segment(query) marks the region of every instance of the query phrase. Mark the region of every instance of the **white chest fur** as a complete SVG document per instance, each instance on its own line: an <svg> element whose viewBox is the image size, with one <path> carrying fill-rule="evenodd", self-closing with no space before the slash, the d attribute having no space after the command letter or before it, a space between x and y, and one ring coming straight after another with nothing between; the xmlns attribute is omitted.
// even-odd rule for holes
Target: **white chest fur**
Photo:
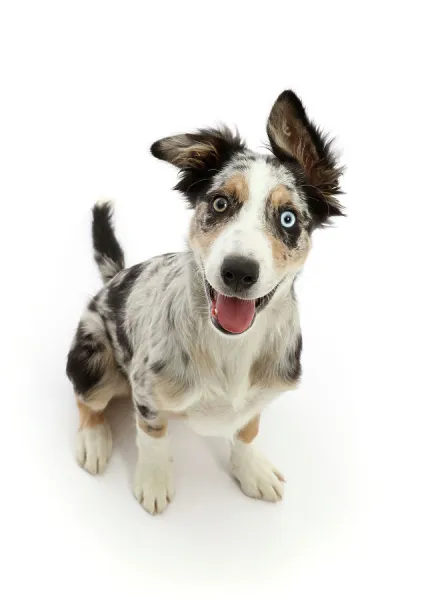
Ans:
<svg viewBox="0 0 426 600"><path fill-rule="evenodd" d="M237 396L230 392L226 395L216 396L207 395L200 390L197 397L193 397L194 402L186 411L186 422L193 430L202 435L226 437L230 438L260 412L271 399L272 393L251 388Z"/></svg>
<svg viewBox="0 0 426 600"><path fill-rule="evenodd" d="M216 336L222 342L209 347L209 368L204 371L200 371L195 387L187 397L182 407L187 418L187 422L190 427L202 435L207 435L231 437L261 411L264 407L278 392L274 391L261 389L251 384L250 377L250 371L261 342L262 329L260 328L252 335L248 336L244 343L235 344L234 339L231 344Z"/></svg>

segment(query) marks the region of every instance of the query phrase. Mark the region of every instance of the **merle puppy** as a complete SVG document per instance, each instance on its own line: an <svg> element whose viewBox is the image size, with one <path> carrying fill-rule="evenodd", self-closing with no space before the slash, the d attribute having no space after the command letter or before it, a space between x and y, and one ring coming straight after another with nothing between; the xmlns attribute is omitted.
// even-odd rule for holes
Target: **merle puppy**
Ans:
<svg viewBox="0 0 426 600"><path fill-rule="evenodd" d="M131 394L135 409L139 454L134 481L134 494L143 507L152 514L163 512L174 495L172 467L167 424L169 418L181 418L200 434L224 436L231 441L230 469L246 495L275 502L282 497L283 476L252 444L258 432L261 411L272 399L297 385L301 374L300 358L302 343L294 284L310 250L312 232L343 212L337 199L341 170L325 137L307 116L302 103L292 91L284 91L274 103L267 124L271 153L264 155L250 151L238 135L223 127L163 138L152 145L152 155L179 168L180 179L175 188L185 195L193 211L189 232L189 251L161 256L126 269L122 251L113 232L111 204L101 202L93 208L93 238L95 257L105 285L84 311L68 356L67 373L75 389L80 420L77 442L77 462L92 474L104 471L112 449L111 433L103 412L115 396Z"/></svg>

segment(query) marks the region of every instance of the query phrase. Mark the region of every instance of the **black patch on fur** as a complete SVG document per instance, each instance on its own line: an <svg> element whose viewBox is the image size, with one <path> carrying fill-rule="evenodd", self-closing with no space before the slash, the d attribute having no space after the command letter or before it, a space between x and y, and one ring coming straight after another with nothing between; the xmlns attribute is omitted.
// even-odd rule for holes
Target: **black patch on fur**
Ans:
<svg viewBox="0 0 426 600"><path fill-rule="evenodd" d="M97 310L97 301L95 296L90 302L88 306L88 309L94 312L98 311Z"/></svg>
<svg viewBox="0 0 426 600"><path fill-rule="evenodd" d="M114 263L116 267L116 273L125 268L124 254L122 249L118 242L113 229L112 220L113 210L110 202L93 206L92 235L93 245L95 252L95 259L99 267L102 265L104 259L108 259Z"/></svg>
<svg viewBox="0 0 426 600"><path fill-rule="evenodd" d="M208 188L214 175L226 165L235 154L244 151L245 145L238 133L234 133L226 127L216 129L200 129L196 133L183 136L175 136L176 141L180 139L185 141L187 147L205 144L212 148L212 152L207 152L202 157L196 156L197 162L191 161L191 157L188 153L188 166L180 166L180 178L174 189L184 194L189 202L192 209L199 198ZM156 158L172 162L168 152L164 151L163 140L159 140L151 146L151 152Z"/></svg>
<svg viewBox="0 0 426 600"><path fill-rule="evenodd" d="M165 369L166 365L166 363L162 360L158 360L154 362L153 362L151 366L151 370L152 370L155 375L156 373L156 375L160 373Z"/></svg>
<svg viewBox="0 0 426 600"><path fill-rule="evenodd" d="M190 359L190 358L189 354L185 351L183 349L182 354L182 361L185 367L187 367L189 363Z"/></svg>
<svg viewBox="0 0 426 600"><path fill-rule="evenodd" d="M144 405L137 405L137 408L139 412L143 419L149 420L153 420L154 419L158 416L158 412L155 411L149 408L148 406Z"/></svg>
<svg viewBox="0 0 426 600"><path fill-rule="evenodd" d="M144 357L144 364L148 364L147 363L149 359L149 356L148 355Z"/></svg>
<svg viewBox="0 0 426 600"><path fill-rule="evenodd" d="M286 364L286 372L282 374L284 379L292 382L297 381L300 379L302 372L301 359L301 355L303 347L302 337L300 334L293 350L288 353Z"/></svg>
<svg viewBox="0 0 426 600"><path fill-rule="evenodd" d="M73 346L68 353L66 371L68 377L73 384L76 393L83 395L98 384L103 374L103 370L99 363L96 359L96 355L104 352L106 348L102 342L95 338L93 334L85 332L81 323L80 323L77 330Z"/></svg>
<svg viewBox="0 0 426 600"><path fill-rule="evenodd" d="M123 352L124 359L127 363L133 357L133 348L131 342L128 337L125 328L125 306L129 295L136 281L146 266L146 263L142 263L128 268L121 281L110 286L107 293L107 300L108 306L116 323L117 340Z"/></svg>

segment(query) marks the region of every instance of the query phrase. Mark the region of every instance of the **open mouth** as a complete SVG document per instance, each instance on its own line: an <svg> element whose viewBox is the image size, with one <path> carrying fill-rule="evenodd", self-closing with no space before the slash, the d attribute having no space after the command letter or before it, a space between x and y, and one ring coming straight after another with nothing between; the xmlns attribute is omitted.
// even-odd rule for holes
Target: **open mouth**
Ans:
<svg viewBox="0 0 426 600"><path fill-rule="evenodd" d="M210 302L210 316L213 324L220 332L230 335L237 335L245 332L252 326L258 313L268 304L275 292L278 286L266 295L257 299L251 300L242 299L235 296L232 297L226 296L215 290L205 278L205 285L207 296Z"/></svg>

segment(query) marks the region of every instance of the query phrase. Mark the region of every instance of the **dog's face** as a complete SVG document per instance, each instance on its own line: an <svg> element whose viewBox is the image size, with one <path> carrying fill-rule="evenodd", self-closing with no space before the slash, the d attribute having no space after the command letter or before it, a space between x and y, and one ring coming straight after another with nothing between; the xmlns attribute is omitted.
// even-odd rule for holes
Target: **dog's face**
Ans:
<svg viewBox="0 0 426 600"><path fill-rule="evenodd" d="M185 194L194 209L189 238L191 246L204 275L206 294L210 305L212 322L218 330L229 335L242 334L251 327L258 312L266 309L273 295L287 276L293 278L302 267L309 252L311 234L314 229L327 223L329 217L341 215L341 208L334 196L339 193L338 179L341 173L326 141L308 120L301 102L292 92L286 91L276 101L269 117L267 129L273 155L259 155L247 149L238 135L233 135L228 129L208 130L166 138L155 143L151 148L154 155L181 168L181 178L176 188Z"/></svg>
<svg viewBox="0 0 426 600"><path fill-rule="evenodd" d="M299 195L289 172L282 166L261 156L246 153L238 155L214 177L211 185L203 200L196 203L195 212L192 219L189 238L191 246L204 271L208 296L211 303L213 323L229 333L242 333L250 327L257 312L264 310L281 281L290 273L296 273L304 263L310 247L310 220L306 205Z"/></svg>

